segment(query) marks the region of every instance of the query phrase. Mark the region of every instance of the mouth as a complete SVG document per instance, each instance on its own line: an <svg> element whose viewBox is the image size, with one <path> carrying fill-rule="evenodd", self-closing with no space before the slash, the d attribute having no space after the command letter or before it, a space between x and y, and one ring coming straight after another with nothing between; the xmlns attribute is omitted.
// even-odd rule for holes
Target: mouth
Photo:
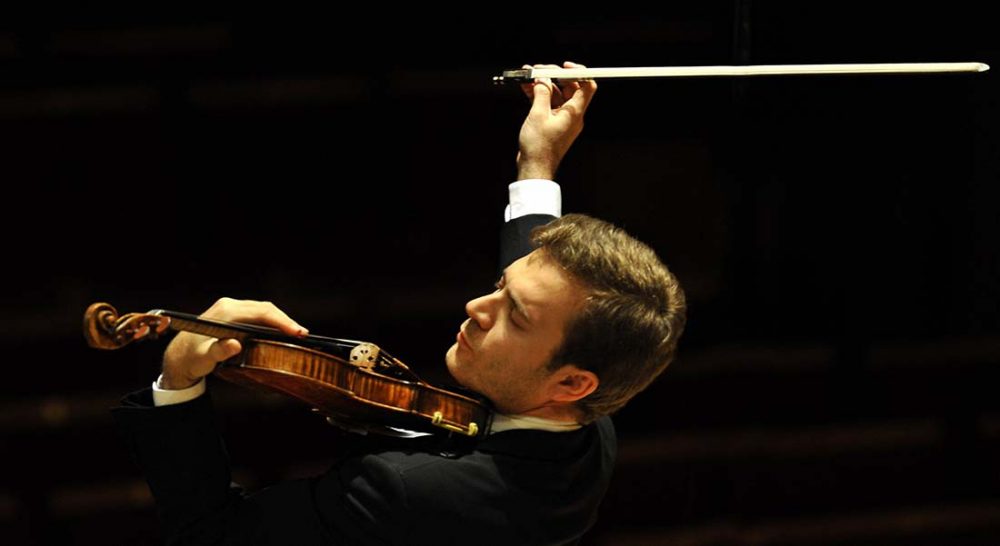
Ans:
<svg viewBox="0 0 1000 546"><path fill-rule="evenodd" d="M456 337L457 342L460 347L463 347L471 352L472 348L465 334L465 329L466 323L463 323Z"/></svg>

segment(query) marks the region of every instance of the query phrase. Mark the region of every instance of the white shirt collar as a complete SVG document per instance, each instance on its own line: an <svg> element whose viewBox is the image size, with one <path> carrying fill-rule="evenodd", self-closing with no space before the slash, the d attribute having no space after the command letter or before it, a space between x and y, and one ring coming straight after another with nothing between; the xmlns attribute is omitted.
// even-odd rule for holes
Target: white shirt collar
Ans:
<svg viewBox="0 0 1000 546"><path fill-rule="evenodd" d="M576 430L582 427L579 423L558 421L554 420L531 416L519 415L508 415L496 413L493 418L490 434L516 429L530 429L543 430L553 432L564 432Z"/></svg>

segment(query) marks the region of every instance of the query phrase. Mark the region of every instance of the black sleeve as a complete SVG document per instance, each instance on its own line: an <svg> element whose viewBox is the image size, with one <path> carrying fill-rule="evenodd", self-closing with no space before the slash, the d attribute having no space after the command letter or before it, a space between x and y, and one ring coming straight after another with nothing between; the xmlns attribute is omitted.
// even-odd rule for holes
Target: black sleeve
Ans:
<svg viewBox="0 0 1000 546"><path fill-rule="evenodd" d="M410 512L402 479L395 468L378 457L356 457L341 461L322 477L284 482L248 496L230 482L229 459L216 426L208 393L186 403L152 408L151 390L147 389L130 395L112 412L146 479L155 499L167 544L381 544L401 542L411 524L406 518Z"/></svg>
<svg viewBox="0 0 1000 546"><path fill-rule="evenodd" d="M547 224L557 217L541 214L532 214L517 218L505 223L501 231L501 248L498 275L514 261L530 253L533 249L530 239L530 232L535 227Z"/></svg>
<svg viewBox="0 0 1000 546"><path fill-rule="evenodd" d="M186 403L153 408L151 388L127 395L120 407L112 410L119 429L143 472L157 504L157 508L168 543L203 544L222 544L228 511L239 495L238 491L231 489L228 458L211 414L211 401L207 394Z"/></svg>

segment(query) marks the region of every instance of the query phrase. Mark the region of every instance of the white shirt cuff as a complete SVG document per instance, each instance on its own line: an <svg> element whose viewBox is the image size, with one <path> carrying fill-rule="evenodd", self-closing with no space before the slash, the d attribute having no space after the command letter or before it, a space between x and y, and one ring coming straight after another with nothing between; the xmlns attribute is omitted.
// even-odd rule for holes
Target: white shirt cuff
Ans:
<svg viewBox="0 0 1000 546"><path fill-rule="evenodd" d="M558 217L561 216L561 190L559 184L551 180L539 179L525 179L509 184L509 203L505 211L505 221L509 221L525 215L536 214L544 214Z"/></svg>
<svg viewBox="0 0 1000 546"><path fill-rule="evenodd" d="M162 377L162 374L152 385L152 393L154 406L161 406L178 404L192 400L204 394L206 387L206 382L204 378L194 385L185 389L175 390L168 390L160 387L159 382Z"/></svg>

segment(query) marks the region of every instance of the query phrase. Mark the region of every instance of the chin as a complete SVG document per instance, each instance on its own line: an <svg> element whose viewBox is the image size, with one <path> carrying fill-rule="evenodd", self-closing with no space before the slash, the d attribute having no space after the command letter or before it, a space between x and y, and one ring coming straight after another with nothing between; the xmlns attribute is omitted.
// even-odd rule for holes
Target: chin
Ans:
<svg viewBox="0 0 1000 546"><path fill-rule="evenodd" d="M465 387L467 386L460 376L459 365L457 361L457 352L458 348L457 343L449 348L445 356L445 362L449 373L456 383Z"/></svg>
<svg viewBox="0 0 1000 546"><path fill-rule="evenodd" d="M445 363L448 370L450 374L454 377L455 375L454 371L456 366L456 355L458 347L457 348L457 343L451 346L446 352L445 357Z"/></svg>

